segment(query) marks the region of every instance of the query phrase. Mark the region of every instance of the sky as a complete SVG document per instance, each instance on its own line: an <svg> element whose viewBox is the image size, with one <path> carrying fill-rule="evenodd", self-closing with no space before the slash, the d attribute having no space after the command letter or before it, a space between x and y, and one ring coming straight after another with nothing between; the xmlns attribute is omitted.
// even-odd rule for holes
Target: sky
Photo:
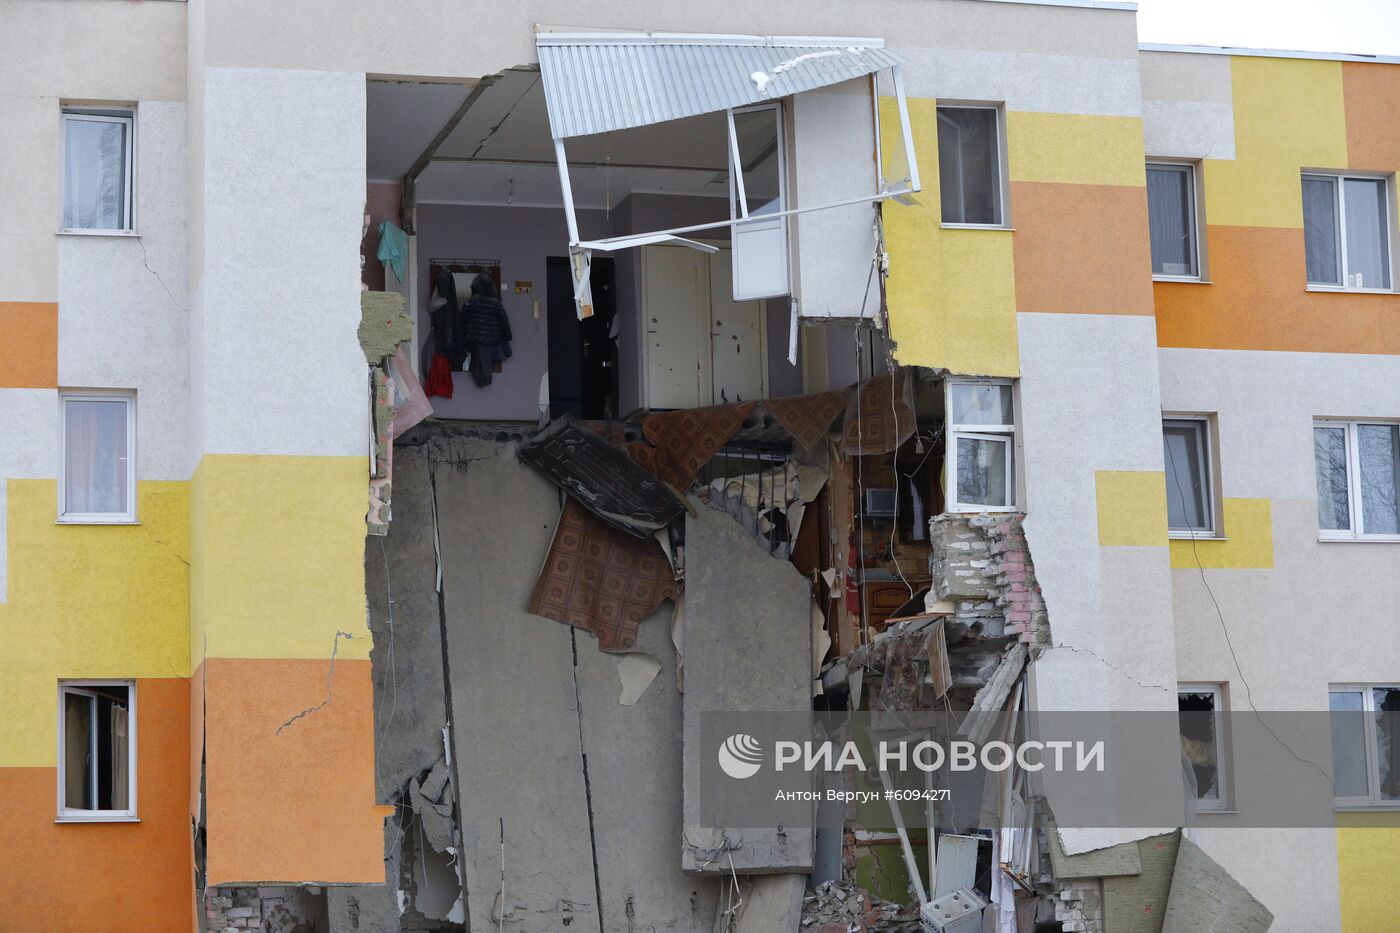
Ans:
<svg viewBox="0 0 1400 933"><path fill-rule="evenodd" d="M1139 42L1147 43L1201 44L1332 52L1346 52L1400 56L1400 0L1137 0Z"/></svg>

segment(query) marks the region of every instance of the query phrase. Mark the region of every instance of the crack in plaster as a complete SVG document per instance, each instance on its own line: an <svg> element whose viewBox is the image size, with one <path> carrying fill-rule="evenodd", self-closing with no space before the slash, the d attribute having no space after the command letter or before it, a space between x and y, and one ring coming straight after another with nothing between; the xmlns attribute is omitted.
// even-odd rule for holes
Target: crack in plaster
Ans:
<svg viewBox="0 0 1400 933"><path fill-rule="evenodd" d="M356 636L346 632L337 631L334 640L327 677L327 694L325 699L319 703L303 710L290 718L277 728L275 734L280 735L284 729L306 716L319 711L332 702L333 698L333 682L335 663L338 652L338 646L341 638L352 639Z"/></svg>
<svg viewBox="0 0 1400 933"><path fill-rule="evenodd" d="M142 253L142 263L147 272L157 279L168 296L177 309L186 310L185 307L176 297L162 277L149 266L148 256L145 244L138 235L136 241Z"/></svg>

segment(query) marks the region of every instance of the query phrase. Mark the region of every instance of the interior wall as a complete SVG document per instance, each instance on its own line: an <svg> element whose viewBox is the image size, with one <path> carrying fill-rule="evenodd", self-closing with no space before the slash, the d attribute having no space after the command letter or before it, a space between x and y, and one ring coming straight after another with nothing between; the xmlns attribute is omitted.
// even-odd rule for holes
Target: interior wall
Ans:
<svg viewBox="0 0 1400 933"><path fill-rule="evenodd" d="M386 289L386 274L389 279L389 290L399 290L400 283L394 281L392 272L386 272L385 265L376 258L380 242L379 225L382 221L390 221L397 225L401 223L400 211L403 188L402 183L369 181L366 186L366 200L365 213L370 216L370 227L363 242L361 253L365 257L362 280L372 290L381 291Z"/></svg>
<svg viewBox="0 0 1400 933"><path fill-rule="evenodd" d="M478 387L467 372L453 372L453 398L430 397L435 417L481 420L536 420L539 416L540 386L548 365L546 267L548 256L568 256L568 233L562 208L420 204L417 216L417 257L421 286L416 313L421 334L429 333L428 303L433 289L427 273L432 258L462 258L501 262L502 297L513 331L512 354L489 386ZM614 231L606 212L579 211L580 235L586 238L612 235ZM515 293L515 282L531 282L530 292ZM619 296L619 315L625 313Z"/></svg>

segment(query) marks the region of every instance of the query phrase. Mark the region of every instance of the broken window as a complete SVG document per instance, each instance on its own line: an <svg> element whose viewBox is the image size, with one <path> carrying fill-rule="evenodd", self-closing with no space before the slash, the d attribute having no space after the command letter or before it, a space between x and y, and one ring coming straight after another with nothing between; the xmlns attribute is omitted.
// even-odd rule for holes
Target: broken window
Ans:
<svg viewBox="0 0 1400 933"><path fill-rule="evenodd" d="M948 380L946 406L948 429L948 511L1009 510L1015 508L1015 419L1013 385L1005 381Z"/></svg>
<svg viewBox="0 0 1400 933"><path fill-rule="evenodd" d="M134 396L129 394L94 394L62 393L60 397L60 426L63 454L60 465L58 521L80 523L135 522L135 477L133 452L135 440Z"/></svg>
<svg viewBox="0 0 1400 933"><path fill-rule="evenodd" d="M1163 420L1163 433L1169 530L1191 535L1211 535L1215 533L1213 483L1209 423L1205 418L1172 418Z"/></svg>
<svg viewBox="0 0 1400 933"><path fill-rule="evenodd" d="M998 226L1003 225L1001 159L999 137L999 110L993 107L939 106L937 111L940 193L943 224Z"/></svg>
<svg viewBox="0 0 1400 933"><path fill-rule="evenodd" d="M1396 539L1400 532L1400 425L1319 420L1314 425L1314 442L1319 528L1324 539L1369 538Z"/></svg>
<svg viewBox="0 0 1400 933"><path fill-rule="evenodd" d="M1179 686L1178 693L1179 727L1188 800L1199 808L1222 809L1226 806L1224 787L1225 759L1223 690L1220 684L1191 684Z"/></svg>
<svg viewBox="0 0 1400 933"><path fill-rule="evenodd" d="M568 227L578 315L582 320L593 313L589 276L592 254L670 242L713 253L715 246L690 237L707 231L728 231L732 240L734 298L740 300L795 294L790 269L788 218L800 214L875 202L917 192L920 186L899 66L906 61L877 39L731 36L647 33L603 34L540 33L536 41ZM581 239L565 141L709 114L726 114L730 199L729 218L588 240ZM877 75L890 70L909 177L890 183L872 172L869 189L855 196L829 197L829 189L797 206L789 206L783 99ZM835 119L827 133L867 133L878 148L879 122L875 80L867 85L872 104L857 127ZM850 314L873 315L873 307Z"/></svg>
<svg viewBox="0 0 1400 933"><path fill-rule="evenodd" d="M1394 685L1333 687L1329 694L1330 724L1332 740L1334 793L1339 806L1393 806L1400 798L1400 686Z"/></svg>
<svg viewBox="0 0 1400 933"><path fill-rule="evenodd" d="M59 717L58 817L62 820L109 820L135 817L136 750L135 737L135 691L133 682L61 682Z"/></svg>

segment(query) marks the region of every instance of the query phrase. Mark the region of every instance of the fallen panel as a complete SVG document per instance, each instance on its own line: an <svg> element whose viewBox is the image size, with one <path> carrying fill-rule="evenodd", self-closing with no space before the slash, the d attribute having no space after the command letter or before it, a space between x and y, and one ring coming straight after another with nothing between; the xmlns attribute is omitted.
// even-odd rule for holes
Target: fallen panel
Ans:
<svg viewBox="0 0 1400 933"><path fill-rule="evenodd" d="M743 892L745 900L734 933L785 933L798 930L802 920L802 903L807 881L806 874L783 874L753 878L751 886Z"/></svg>
<svg viewBox="0 0 1400 933"><path fill-rule="evenodd" d="M1060 839L1057 827L1052 823L1047 826L1052 871L1056 878L1062 881L1089 878L1134 875L1141 874L1142 866L1137 843L1131 842L1073 855L1066 854Z"/></svg>
<svg viewBox="0 0 1400 933"><path fill-rule="evenodd" d="M1182 838L1167 904L1163 933L1194 933L1208 929L1214 933L1263 933L1269 929L1274 918L1271 912L1193 842Z"/></svg>
<svg viewBox="0 0 1400 933"><path fill-rule="evenodd" d="M549 544L558 512L558 489L517 462L514 447L475 440L452 441L450 462L439 462L435 469L454 733L453 752L461 788L462 855L470 929L600 931L575 680L573 636L569 628L529 614L525 608L539 563ZM497 904L502 888L502 836L505 862L504 904Z"/></svg>
<svg viewBox="0 0 1400 933"><path fill-rule="evenodd" d="M1000 721L999 713L1004 709L1011 692L1028 660L1028 649L1026 645L1018 641L1007 649L988 683L979 690L975 696L968 715L960 732L969 740L979 745L986 742Z"/></svg>
<svg viewBox="0 0 1400 933"><path fill-rule="evenodd" d="M637 537L647 537L679 516L684 509L678 497L664 487L663 483L636 463L620 448L566 415L555 420L542 432L519 448L519 458L565 490L584 507L610 525Z"/></svg>
<svg viewBox="0 0 1400 933"><path fill-rule="evenodd" d="M728 874L730 855L737 873L811 871L814 857L814 839L811 827L744 828L741 842L722 859L706 859L696 854L724 848L724 830L707 824L702 813L700 778L702 757L714 756L715 747L702 747L701 714L714 711L811 711L811 663L810 586L789 562L772 558L750 533L725 514L697 503L697 510L686 518L686 573L684 735L684 822L687 844L682 848L685 870Z"/></svg>
<svg viewBox="0 0 1400 933"><path fill-rule="evenodd" d="M988 837L945 834L937 837L936 882L930 899L937 900L964 888L975 887L977 863L980 846L984 843L991 843Z"/></svg>
<svg viewBox="0 0 1400 933"><path fill-rule="evenodd" d="M1103 881L1103 904L1105 928L1126 933L1161 933L1181 834L1175 831L1122 845L1134 847L1138 852L1141 872L1132 876L1105 877ZM1214 929L1206 926L1196 931Z"/></svg>

